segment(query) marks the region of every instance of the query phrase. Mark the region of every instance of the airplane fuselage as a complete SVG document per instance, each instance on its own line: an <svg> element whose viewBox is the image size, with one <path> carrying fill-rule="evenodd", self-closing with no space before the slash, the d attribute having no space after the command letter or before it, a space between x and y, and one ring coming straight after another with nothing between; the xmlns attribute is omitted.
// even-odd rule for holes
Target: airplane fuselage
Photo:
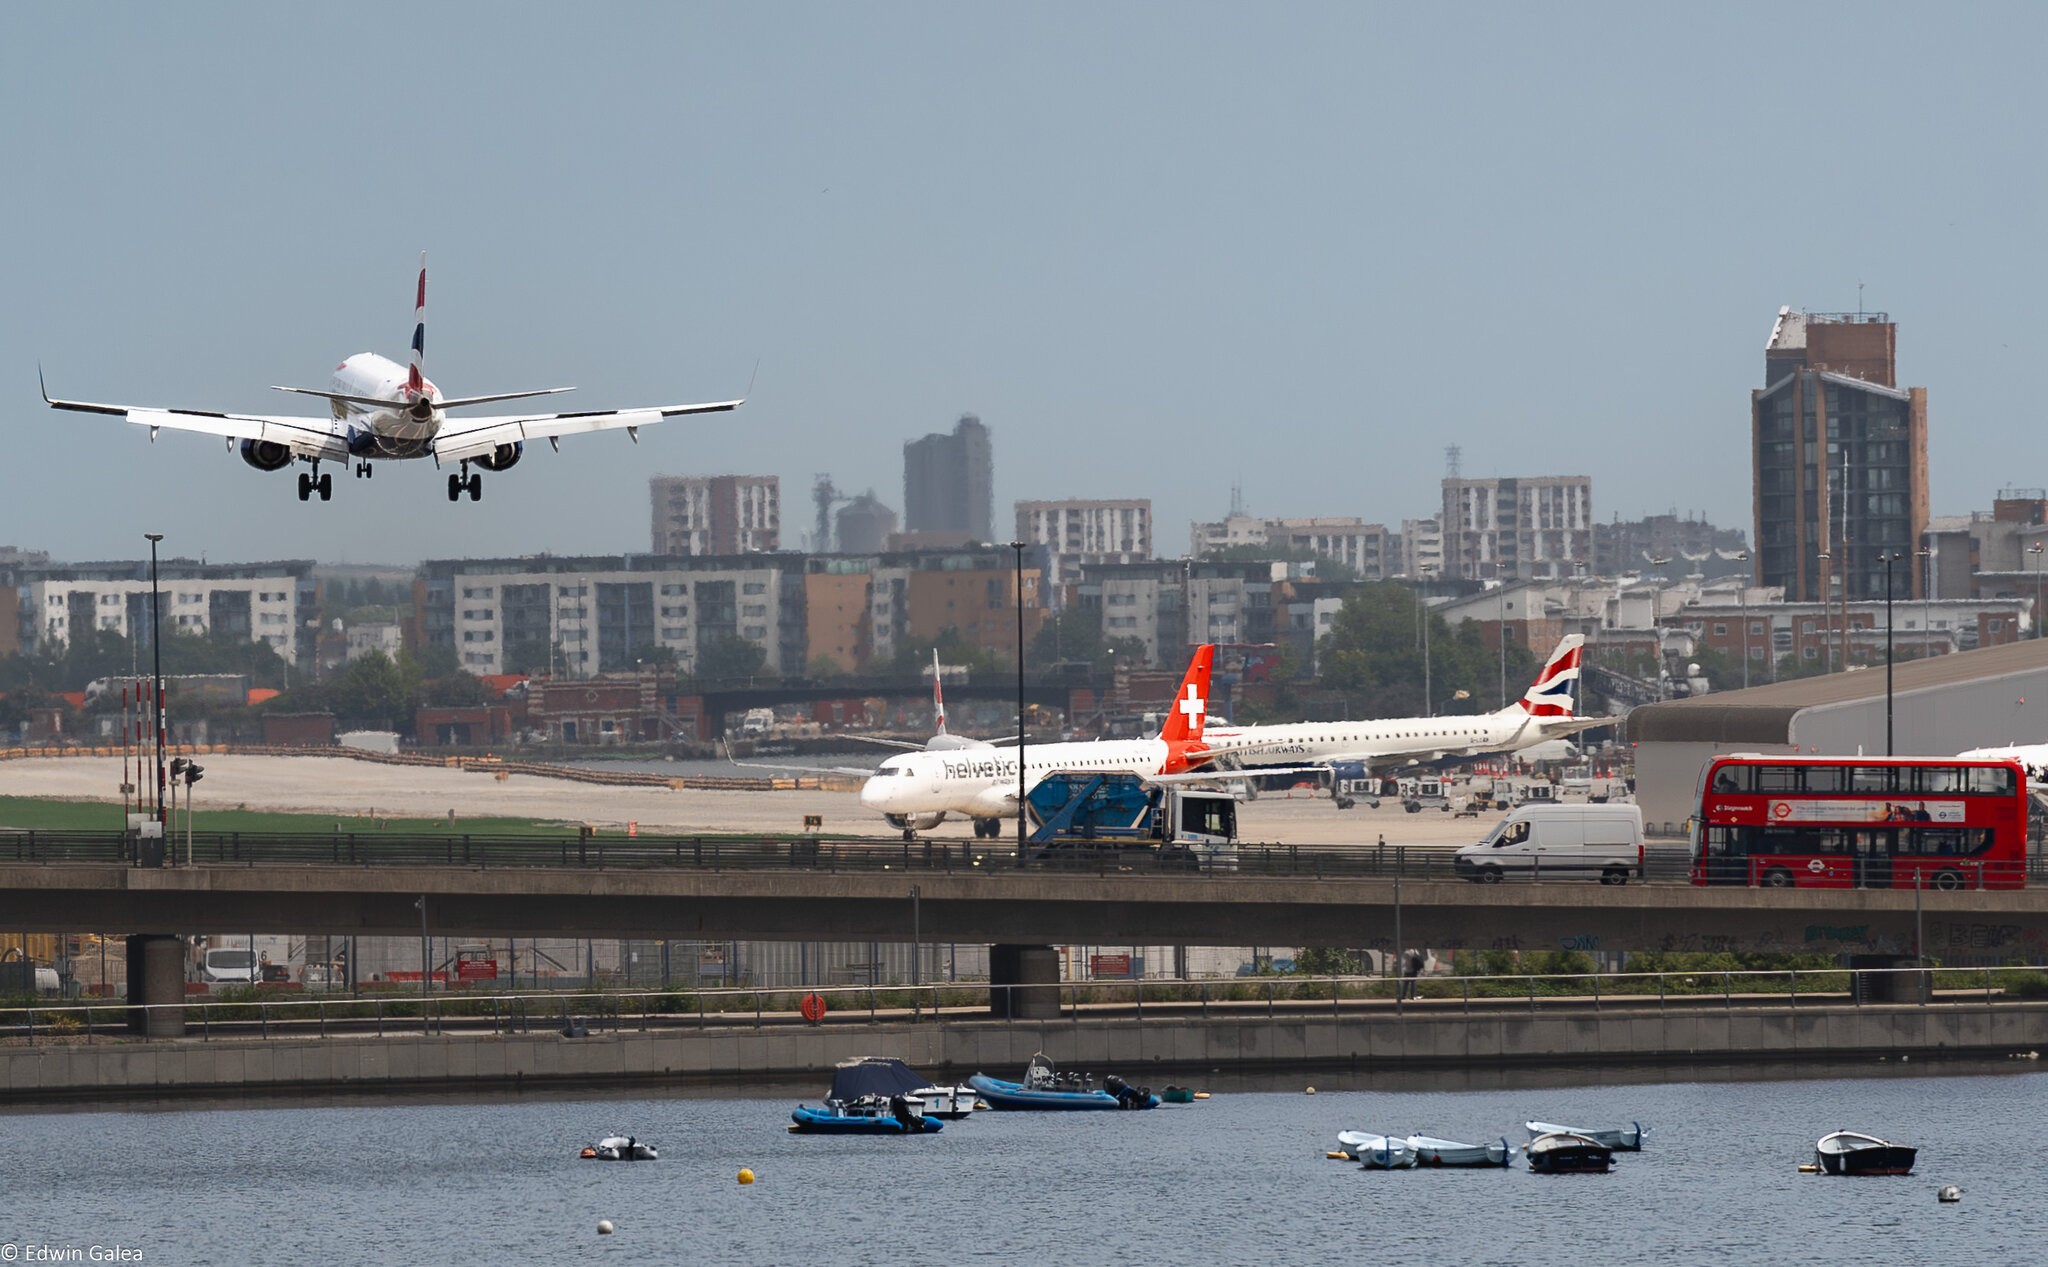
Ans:
<svg viewBox="0 0 2048 1267"><path fill-rule="evenodd" d="M1211 727L1204 740L1222 761L1249 766L1344 760L1374 764L1509 751L1546 738L1541 721L1516 708L1490 714L1452 717L1426 717L1334 722L1308 722L1235 728Z"/></svg>
<svg viewBox="0 0 2048 1267"><path fill-rule="evenodd" d="M431 381L423 379L423 392L418 400L408 399L407 368L374 353L356 353L339 364L331 381L331 390L337 394L390 401L390 408L382 409L342 400L331 401L332 411L351 454L360 458L410 459L432 456L432 444L447 419L445 413L435 406L440 391Z"/></svg>
<svg viewBox="0 0 2048 1267"><path fill-rule="evenodd" d="M910 817L950 813L985 818L1014 817L1018 812L1018 754L1015 749L912 752L891 757L860 788L861 806L884 815ZM1157 738L1026 745L1023 776L1027 791L1050 773L1072 771L1150 775L1170 772L1168 766L1175 763L1170 744Z"/></svg>

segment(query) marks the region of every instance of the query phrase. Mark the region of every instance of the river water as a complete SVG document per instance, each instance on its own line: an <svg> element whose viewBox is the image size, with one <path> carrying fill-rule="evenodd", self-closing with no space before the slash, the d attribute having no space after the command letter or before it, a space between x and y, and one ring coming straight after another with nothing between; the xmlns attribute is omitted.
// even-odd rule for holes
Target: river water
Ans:
<svg viewBox="0 0 2048 1267"><path fill-rule="evenodd" d="M789 1109L806 1094L534 1095L370 1103L359 1100L20 1112L0 1116L9 1162L0 1175L0 1261L88 1261L119 1246L149 1264L655 1262L704 1264L1243 1263L1561 1264L1683 1262L1830 1264L2034 1262L2048 1230L2038 1064L2015 1062L1909 1073L1917 1066L1874 1064L1762 1081L1751 1072L1608 1072L1605 1087L1549 1075L1408 1076L1382 1080L1326 1073L1318 1095L1303 1094L1313 1074L1216 1081L1212 1100L1139 1114L981 1114L924 1138L840 1139L786 1134ZM1522 1143L1525 1118L1593 1126L1642 1121L1649 1144L1604 1176L1544 1176L1513 1170L1374 1172L1323 1157L1343 1128ZM1848 1127L1920 1146L1912 1177L1849 1179L1799 1175L1820 1134ZM643 1165L576 1161L577 1147L615 1130L657 1144L663 1160ZM1953 1182L1966 1191L1958 1204L1937 1203L1937 1188Z"/></svg>

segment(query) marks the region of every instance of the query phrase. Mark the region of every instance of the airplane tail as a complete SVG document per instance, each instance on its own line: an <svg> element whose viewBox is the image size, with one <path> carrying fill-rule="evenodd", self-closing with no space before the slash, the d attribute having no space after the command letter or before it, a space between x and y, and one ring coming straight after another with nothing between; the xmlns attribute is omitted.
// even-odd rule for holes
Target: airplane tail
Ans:
<svg viewBox="0 0 2048 1267"><path fill-rule="evenodd" d="M933 652L934 687L933 691L935 714L935 734L939 736L948 735L942 688L939 653L935 645Z"/></svg>
<svg viewBox="0 0 2048 1267"><path fill-rule="evenodd" d="M1570 718L1575 715L1574 690L1580 678L1584 639L1582 635L1574 634L1565 636L1553 651L1532 684L1518 702L1504 710L1544 719Z"/></svg>
<svg viewBox="0 0 2048 1267"><path fill-rule="evenodd" d="M1160 738L1170 744L1180 743L1198 745L1202 740L1207 710L1214 645L1204 644L1197 648L1162 727Z"/></svg>
<svg viewBox="0 0 2048 1267"><path fill-rule="evenodd" d="M426 294L426 253L422 251L416 293L416 323L411 345L411 356L406 389L408 400L416 399L424 393L425 383L423 371L424 337L424 318Z"/></svg>

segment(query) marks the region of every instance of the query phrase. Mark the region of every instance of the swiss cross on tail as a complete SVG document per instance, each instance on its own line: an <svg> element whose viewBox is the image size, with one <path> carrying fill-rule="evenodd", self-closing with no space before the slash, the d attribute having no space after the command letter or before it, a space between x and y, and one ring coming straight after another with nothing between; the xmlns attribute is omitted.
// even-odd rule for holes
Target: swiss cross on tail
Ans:
<svg viewBox="0 0 2048 1267"><path fill-rule="evenodd" d="M1580 676L1584 638L1574 633L1563 638L1519 702L1522 711L1539 718L1568 718L1574 715L1573 690Z"/></svg>
<svg viewBox="0 0 2048 1267"><path fill-rule="evenodd" d="M1160 737L1168 746L1167 772L1186 768L1192 755L1197 758L1206 751L1201 742L1207 713L1210 679L1214 653L1213 645L1205 644L1197 648L1164 722Z"/></svg>

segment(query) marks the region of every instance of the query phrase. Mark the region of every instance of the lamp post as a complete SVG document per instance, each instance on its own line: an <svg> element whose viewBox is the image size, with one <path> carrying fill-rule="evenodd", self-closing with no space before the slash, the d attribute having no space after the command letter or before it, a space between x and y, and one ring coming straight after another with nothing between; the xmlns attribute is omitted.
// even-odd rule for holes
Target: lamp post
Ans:
<svg viewBox="0 0 2048 1267"><path fill-rule="evenodd" d="M1418 569L1421 580L1421 597L1419 605L1425 684L1425 716L1433 716L1431 674L1431 658L1429 636L1429 618L1427 610L1427 587L1429 578L1435 570L1433 565L1423 564Z"/></svg>
<svg viewBox="0 0 2048 1267"><path fill-rule="evenodd" d="M1749 624L1746 613L1747 575L1741 577L1741 583L1738 589L1739 615L1741 626L1741 653L1743 665L1743 686L1746 690L1750 686L1749 671ZM1748 551L1739 551L1733 557L1734 561L1747 562L1750 558Z"/></svg>
<svg viewBox="0 0 2048 1267"><path fill-rule="evenodd" d="M1934 588L1934 551L1930 548L1924 547L1916 551L1916 556L1923 560L1921 581L1923 590L1922 648L1920 653L1923 658L1932 653L1931 625L1931 599Z"/></svg>
<svg viewBox="0 0 2048 1267"><path fill-rule="evenodd" d="M156 816L163 830L167 832L165 746L164 691L161 667L161 639L160 594L158 578L158 543L164 538L162 533L144 533L151 546L151 595L152 643L154 662L153 706L155 723L155 759L157 778Z"/></svg>
<svg viewBox="0 0 2048 1267"><path fill-rule="evenodd" d="M1020 539L1009 543L1015 552L1015 579L1018 742L1017 746L1018 790L1017 865L1021 867L1026 862L1027 816L1025 680L1024 662L1022 570L1023 553L1027 543Z"/></svg>
<svg viewBox="0 0 2048 1267"><path fill-rule="evenodd" d="M1889 759L1893 754L1893 656L1892 581L1893 563L1906 557L1897 550L1888 550L1881 553L1879 557L1884 566L1886 623L1885 632L1886 667L1886 755Z"/></svg>
<svg viewBox="0 0 2048 1267"><path fill-rule="evenodd" d="M2037 540L2026 549L2034 559L2034 569L2036 573L2036 602L2033 609L2034 637L2038 639L2042 636L2041 626L2042 606L2042 561L2044 550L2043 541Z"/></svg>
<svg viewBox="0 0 2048 1267"><path fill-rule="evenodd" d="M1833 637L1831 590L1829 583L1831 576L1829 565L1832 557L1830 551L1819 551L1815 557L1823 564L1822 584L1820 588L1822 611L1823 649L1823 672L1833 672ZM1845 646L1844 664L1846 665L1846 650Z"/></svg>

